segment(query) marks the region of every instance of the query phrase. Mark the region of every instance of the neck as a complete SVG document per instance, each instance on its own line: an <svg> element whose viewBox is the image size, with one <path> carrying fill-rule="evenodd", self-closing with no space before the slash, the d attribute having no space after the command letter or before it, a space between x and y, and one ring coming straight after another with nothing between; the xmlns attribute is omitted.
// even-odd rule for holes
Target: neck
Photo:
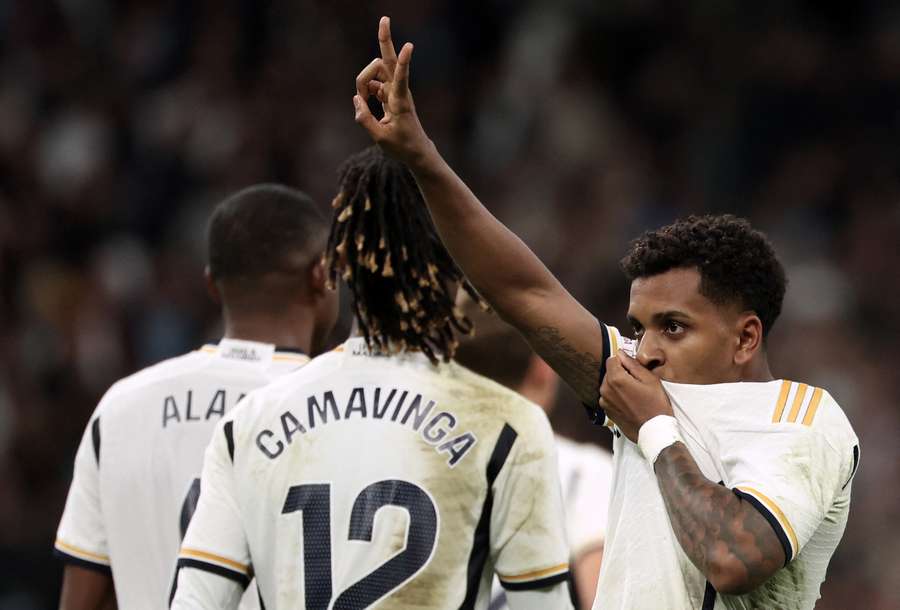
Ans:
<svg viewBox="0 0 900 610"><path fill-rule="evenodd" d="M768 361L764 354L760 354L760 356L750 361L741 376L741 380L749 382L765 382L772 381L774 378L771 372Z"/></svg>
<svg viewBox="0 0 900 610"><path fill-rule="evenodd" d="M263 314L245 314L237 315L231 314L226 310L224 314L224 337L227 338L268 343L285 348L297 349L307 354L313 354L314 332L313 317L310 312L287 312L283 315L275 316Z"/></svg>

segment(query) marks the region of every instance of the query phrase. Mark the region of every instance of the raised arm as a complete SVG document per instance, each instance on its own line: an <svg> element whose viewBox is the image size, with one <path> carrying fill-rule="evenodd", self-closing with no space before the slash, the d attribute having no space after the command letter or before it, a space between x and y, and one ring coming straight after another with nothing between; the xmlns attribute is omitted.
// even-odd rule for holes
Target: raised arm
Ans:
<svg viewBox="0 0 900 610"><path fill-rule="evenodd" d="M383 17L379 25L379 41L382 56L372 61L356 78L357 94L354 98L356 120L387 153L406 163L416 178L444 244L475 287L505 321L517 328L531 345L576 392L582 401L594 405L598 398L598 372L603 359L602 329L595 317L576 301L526 245L490 213L443 159L419 123L409 86L409 66L414 46L406 42L397 57L391 38L388 18ZM383 104L384 117L378 121L370 112L366 100L374 94Z"/></svg>

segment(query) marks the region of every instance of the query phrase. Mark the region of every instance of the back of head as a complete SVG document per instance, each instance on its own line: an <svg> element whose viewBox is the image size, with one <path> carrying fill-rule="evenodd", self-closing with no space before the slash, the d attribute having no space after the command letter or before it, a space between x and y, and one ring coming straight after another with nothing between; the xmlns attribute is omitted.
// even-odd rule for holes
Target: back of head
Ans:
<svg viewBox="0 0 900 610"><path fill-rule="evenodd" d="M737 304L745 311L754 311L761 321L764 335L768 334L780 313L786 286L785 271L766 236L753 228L747 220L726 214L718 215L690 216L658 229L646 232L631 243L629 250L621 262L621 267L629 280L653 276L678 268L696 268L701 276L700 293L716 304Z"/></svg>
<svg viewBox="0 0 900 610"><path fill-rule="evenodd" d="M246 188L230 196L217 205L209 221L207 234L208 242L209 273L219 286L224 286L223 299L228 306L278 307L277 293L296 289L311 264L320 257L326 242L327 221L311 199L300 191L276 184L261 184Z"/></svg>
<svg viewBox="0 0 900 610"><path fill-rule="evenodd" d="M470 332L471 324L455 306L455 293L460 284L473 298L480 300L441 242L415 180L405 165L386 156L376 145L349 158L339 170L339 191L333 202L333 219L326 252L326 263L332 283L339 277L346 282L352 295L353 308L361 332L369 345L384 351L409 349L422 351L435 363L440 356L446 361L453 357L457 345L456 332Z"/></svg>
<svg viewBox="0 0 900 610"><path fill-rule="evenodd" d="M523 337L511 326L470 299L461 299L460 306L463 312L473 323L476 329L473 335L462 340L456 354L456 360L462 365L515 391L519 391L524 381L534 355L532 350Z"/></svg>

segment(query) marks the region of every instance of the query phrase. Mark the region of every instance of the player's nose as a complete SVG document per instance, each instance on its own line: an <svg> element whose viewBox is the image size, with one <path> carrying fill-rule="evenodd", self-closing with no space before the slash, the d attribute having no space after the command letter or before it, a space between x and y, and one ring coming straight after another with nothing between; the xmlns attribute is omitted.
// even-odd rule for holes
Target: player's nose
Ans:
<svg viewBox="0 0 900 610"><path fill-rule="evenodd" d="M636 354L636 359L646 368L651 371L665 364L665 354L658 344L655 343L650 336L650 333L645 333L639 342Z"/></svg>

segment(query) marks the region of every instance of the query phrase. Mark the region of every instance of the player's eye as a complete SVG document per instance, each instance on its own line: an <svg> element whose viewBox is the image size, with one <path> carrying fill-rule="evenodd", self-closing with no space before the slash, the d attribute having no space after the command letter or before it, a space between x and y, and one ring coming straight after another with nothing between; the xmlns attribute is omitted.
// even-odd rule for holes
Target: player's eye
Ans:
<svg viewBox="0 0 900 610"><path fill-rule="evenodd" d="M632 328L633 333L632 333L634 338L638 340L640 340L640 339L643 334L643 328L637 325L633 325Z"/></svg>
<svg viewBox="0 0 900 610"><path fill-rule="evenodd" d="M666 320L663 325L663 329L665 333L671 335L680 334L685 331L685 326L682 324L674 320Z"/></svg>

